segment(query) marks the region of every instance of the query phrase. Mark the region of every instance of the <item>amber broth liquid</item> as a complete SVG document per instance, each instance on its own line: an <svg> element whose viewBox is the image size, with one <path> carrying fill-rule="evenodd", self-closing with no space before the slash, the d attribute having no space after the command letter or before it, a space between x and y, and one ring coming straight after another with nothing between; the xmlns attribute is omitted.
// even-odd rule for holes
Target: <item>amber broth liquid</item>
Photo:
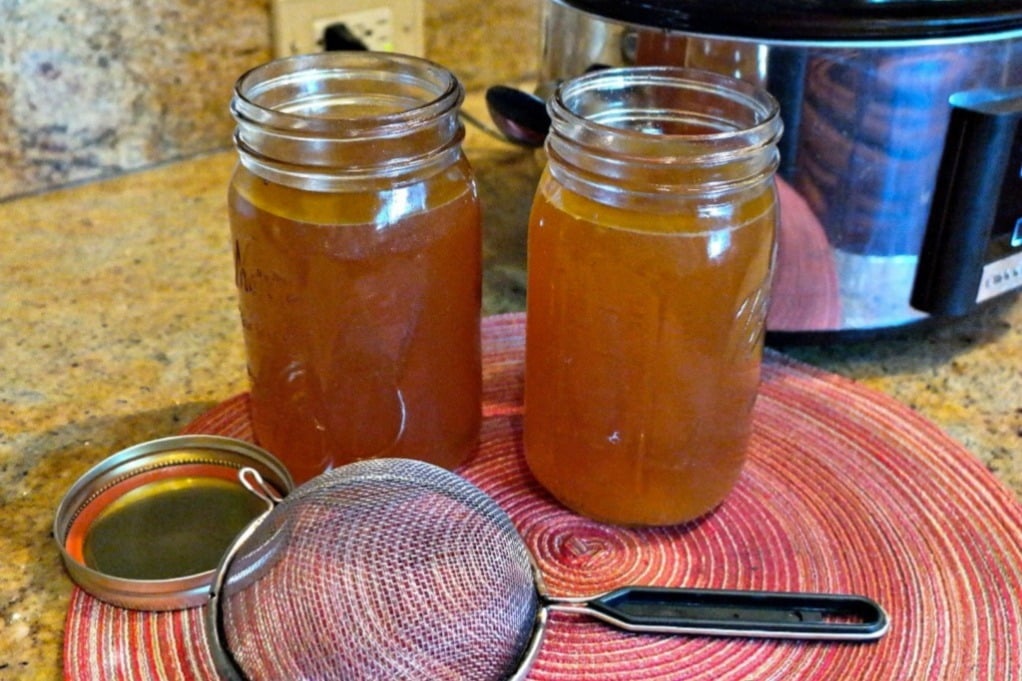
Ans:
<svg viewBox="0 0 1022 681"><path fill-rule="evenodd" d="M336 194L309 192L267 183L241 169L236 172L229 200L239 296L250 373L253 425L258 442L281 459L299 483L324 471L361 458L387 456L416 458L451 468L463 461L475 446L480 420L481 370L479 361L480 247L479 213L474 191L464 178L465 165L456 166L439 179L377 194Z"/></svg>
<svg viewBox="0 0 1022 681"><path fill-rule="evenodd" d="M720 212L719 218L682 214L663 215L602 205L565 189L547 175L542 179L530 220L528 275L524 445L528 465L539 482L568 507L593 519L627 525L666 525L692 520L715 507L733 487L744 461L762 354L762 329L773 249L775 199L772 185Z"/></svg>

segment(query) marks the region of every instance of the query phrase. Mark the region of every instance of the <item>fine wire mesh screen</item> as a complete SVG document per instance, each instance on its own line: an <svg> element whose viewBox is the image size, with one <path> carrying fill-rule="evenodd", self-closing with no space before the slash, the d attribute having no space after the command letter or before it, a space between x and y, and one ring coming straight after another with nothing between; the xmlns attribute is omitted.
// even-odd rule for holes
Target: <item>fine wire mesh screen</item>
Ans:
<svg viewBox="0 0 1022 681"><path fill-rule="evenodd" d="M227 648L245 675L253 681L288 678L345 679L502 679L514 672L529 641L540 604L527 548L502 508L460 476L428 464L400 459L382 459L356 463L327 473L300 487L275 509L242 548L229 569L223 593L222 619Z"/></svg>

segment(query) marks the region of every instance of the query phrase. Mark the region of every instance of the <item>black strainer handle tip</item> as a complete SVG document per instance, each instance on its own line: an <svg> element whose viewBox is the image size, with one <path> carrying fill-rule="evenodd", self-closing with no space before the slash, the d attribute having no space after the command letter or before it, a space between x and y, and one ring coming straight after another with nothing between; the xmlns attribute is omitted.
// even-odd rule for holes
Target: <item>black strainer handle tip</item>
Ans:
<svg viewBox="0 0 1022 681"><path fill-rule="evenodd" d="M617 589L587 600L584 607L588 614L628 631L654 633L859 641L875 640L886 634L889 624L887 614L879 604L867 597L852 595L647 587L631 586ZM554 605L555 609L579 611L575 608Z"/></svg>

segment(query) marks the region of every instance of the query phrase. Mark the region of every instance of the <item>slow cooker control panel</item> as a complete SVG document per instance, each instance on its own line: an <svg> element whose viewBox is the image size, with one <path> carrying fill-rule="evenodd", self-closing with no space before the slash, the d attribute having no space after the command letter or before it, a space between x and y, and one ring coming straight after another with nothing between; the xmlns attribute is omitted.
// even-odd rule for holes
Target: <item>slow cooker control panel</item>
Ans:
<svg viewBox="0 0 1022 681"><path fill-rule="evenodd" d="M951 98L952 111L928 225L922 248L911 303L918 309L933 314L956 315L965 314L978 304L1002 294L1022 287L1022 87L1004 91L975 91L959 93Z"/></svg>
<svg viewBox="0 0 1022 681"><path fill-rule="evenodd" d="M1005 292L1022 287L1022 125L1017 125L1010 158L1000 196L999 205L987 248L982 277L977 295L977 302L981 302Z"/></svg>

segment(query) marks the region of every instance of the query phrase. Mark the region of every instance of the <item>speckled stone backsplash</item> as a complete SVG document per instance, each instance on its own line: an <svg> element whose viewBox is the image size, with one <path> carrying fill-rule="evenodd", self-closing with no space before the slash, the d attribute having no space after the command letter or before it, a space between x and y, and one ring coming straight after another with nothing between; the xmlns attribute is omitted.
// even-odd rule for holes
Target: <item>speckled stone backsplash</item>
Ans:
<svg viewBox="0 0 1022 681"><path fill-rule="evenodd" d="M272 57L269 0L0 0L0 199L109 176L206 151L229 148L233 123L226 109L233 81L244 71ZM539 0L493 0L482 4L469 0L425 0L426 56L451 68L469 88L525 79L534 73L538 59Z"/></svg>

